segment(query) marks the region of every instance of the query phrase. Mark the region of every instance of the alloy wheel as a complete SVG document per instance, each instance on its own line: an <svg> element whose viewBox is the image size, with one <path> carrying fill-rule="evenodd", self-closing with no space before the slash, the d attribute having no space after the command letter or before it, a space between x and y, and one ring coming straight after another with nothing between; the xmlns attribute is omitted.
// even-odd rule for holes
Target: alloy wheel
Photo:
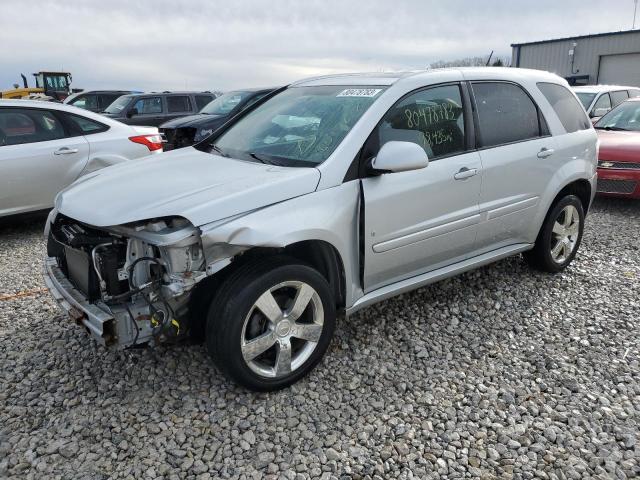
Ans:
<svg viewBox="0 0 640 480"><path fill-rule="evenodd" d="M264 292L252 306L244 321L241 336L241 349L244 360L250 369L258 375L269 378L278 378L288 375L303 365L309 358L315 349L322 335L324 319L324 309L319 295L309 284L299 281L287 281L276 285Z"/></svg>
<svg viewBox="0 0 640 480"><path fill-rule="evenodd" d="M580 218L577 209L572 205L566 205L560 212L553 225L551 241L551 257L555 263L561 264L565 262L570 256L574 250L579 237L580 227Z"/></svg>

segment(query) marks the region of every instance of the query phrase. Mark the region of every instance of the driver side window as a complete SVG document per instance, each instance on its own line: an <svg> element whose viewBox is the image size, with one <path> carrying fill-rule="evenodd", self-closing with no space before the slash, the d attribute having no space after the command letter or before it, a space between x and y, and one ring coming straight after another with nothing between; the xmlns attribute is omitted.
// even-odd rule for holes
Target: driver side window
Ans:
<svg viewBox="0 0 640 480"><path fill-rule="evenodd" d="M465 150L464 108L459 85L445 85L425 89L406 96L393 106L387 113L377 129L379 148L389 141L406 141L416 143L424 149L430 159L451 155Z"/></svg>

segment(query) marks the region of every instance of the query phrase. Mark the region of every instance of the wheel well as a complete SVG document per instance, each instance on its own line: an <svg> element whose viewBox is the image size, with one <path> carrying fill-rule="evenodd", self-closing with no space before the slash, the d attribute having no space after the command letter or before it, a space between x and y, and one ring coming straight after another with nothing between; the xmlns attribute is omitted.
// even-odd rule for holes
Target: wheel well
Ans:
<svg viewBox="0 0 640 480"><path fill-rule="evenodd" d="M262 257L283 254L296 258L313 267L327 280L336 300L336 307L340 309L345 307L346 289L345 271L342 260L337 250L328 242L317 240L309 240L295 243L282 248L272 248L256 247L246 251L235 257L231 264L215 274L201 281L195 288L191 295L189 302L189 322L191 326L192 336L201 341L204 337L204 328L208 307L213 296L220 286L229 275L244 265Z"/></svg>
<svg viewBox="0 0 640 480"><path fill-rule="evenodd" d="M565 186L557 195L552 203L551 208L561 199L568 195L576 195L581 201L585 215L586 215L589 208L591 196L591 185L587 180L581 179L582 180L577 180Z"/></svg>

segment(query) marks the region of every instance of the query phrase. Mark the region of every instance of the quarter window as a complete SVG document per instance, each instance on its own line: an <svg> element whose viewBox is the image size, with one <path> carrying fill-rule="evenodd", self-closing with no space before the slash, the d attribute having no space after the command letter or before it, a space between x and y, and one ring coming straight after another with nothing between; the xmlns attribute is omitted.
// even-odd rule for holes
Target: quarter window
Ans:
<svg viewBox="0 0 640 480"><path fill-rule="evenodd" d="M628 93L630 98L632 98L640 96L640 90L639 90L633 89L635 90L629 90Z"/></svg>
<svg viewBox="0 0 640 480"><path fill-rule="evenodd" d="M571 93L568 89L560 85L545 82L536 84L551 105L568 134L576 131L589 129L591 125L581 105Z"/></svg>
<svg viewBox="0 0 640 480"><path fill-rule="evenodd" d="M150 97L146 98L142 98L135 103L133 108L135 108L140 115L149 114L153 114L162 113L162 102L160 97Z"/></svg>
<svg viewBox="0 0 640 480"><path fill-rule="evenodd" d="M478 125L482 147L487 147L516 142L538 137L545 132L541 125L543 121L540 116L537 107L526 92L520 87L514 84L497 82L478 82L472 84L476 104L479 123Z"/></svg>
<svg viewBox="0 0 640 480"><path fill-rule="evenodd" d="M465 150L465 133L463 104L459 85L446 85L422 90L412 94L402 99L388 111L377 129L378 138L380 147L390 141L406 141L416 143L424 149L430 159L451 155Z"/></svg>
<svg viewBox="0 0 640 480"><path fill-rule="evenodd" d="M168 111L169 113L190 112L191 110L190 100L188 96L166 96Z"/></svg>
<svg viewBox="0 0 640 480"><path fill-rule="evenodd" d="M0 146L24 144L60 139L65 138L65 131L61 123L50 111L32 109L4 108L0 110Z"/></svg>

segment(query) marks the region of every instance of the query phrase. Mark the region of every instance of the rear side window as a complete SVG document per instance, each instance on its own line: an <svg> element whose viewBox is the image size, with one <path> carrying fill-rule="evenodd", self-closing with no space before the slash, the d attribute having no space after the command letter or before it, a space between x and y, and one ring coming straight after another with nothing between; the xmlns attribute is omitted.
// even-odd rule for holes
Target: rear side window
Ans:
<svg viewBox="0 0 640 480"><path fill-rule="evenodd" d="M569 90L562 86L557 84L540 82L536 84L550 104L564 127L567 133L577 132L576 131L589 129L591 125L582 107Z"/></svg>
<svg viewBox="0 0 640 480"><path fill-rule="evenodd" d="M86 135L98 133L105 131L109 129L109 127L99 122L78 115L68 114L64 113L65 117L68 122L72 124L74 130L83 135Z"/></svg>
<svg viewBox="0 0 640 480"><path fill-rule="evenodd" d="M380 148L388 141L408 141L420 145L425 151L430 159L451 155L465 150L464 109L459 85L445 85L422 90L404 97L389 110L383 119L377 130Z"/></svg>
<svg viewBox="0 0 640 480"><path fill-rule="evenodd" d="M618 91L610 92L612 107L614 107L621 103L629 98L626 90L621 90L623 91Z"/></svg>
<svg viewBox="0 0 640 480"><path fill-rule="evenodd" d="M54 140L65 138L65 130L59 120L49 111L33 109L3 108L0 111L0 146L31 143Z"/></svg>
<svg viewBox="0 0 640 480"><path fill-rule="evenodd" d="M514 84L499 82L474 82L472 86L478 114L480 138L482 147L488 147L521 141L541 136L541 120L537 107L526 92L520 87Z"/></svg>
<svg viewBox="0 0 640 480"><path fill-rule="evenodd" d="M195 97L195 101L198 112L200 110L214 99L214 97L213 96L203 95L196 95Z"/></svg>
<svg viewBox="0 0 640 480"><path fill-rule="evenodd" d="M168 112L170 113L191 112L191 107L190 100L188 96L166 96Z"/></svg>
<svg viewBox="0 0 640 480"><path fill-rule="evenodd" d="M161 97L149 97L147 98L143 98L139 100L135 103L133 108L137 109L137 113L141 115L148 114L153 114L162 113L163 110Z"/></svg>

